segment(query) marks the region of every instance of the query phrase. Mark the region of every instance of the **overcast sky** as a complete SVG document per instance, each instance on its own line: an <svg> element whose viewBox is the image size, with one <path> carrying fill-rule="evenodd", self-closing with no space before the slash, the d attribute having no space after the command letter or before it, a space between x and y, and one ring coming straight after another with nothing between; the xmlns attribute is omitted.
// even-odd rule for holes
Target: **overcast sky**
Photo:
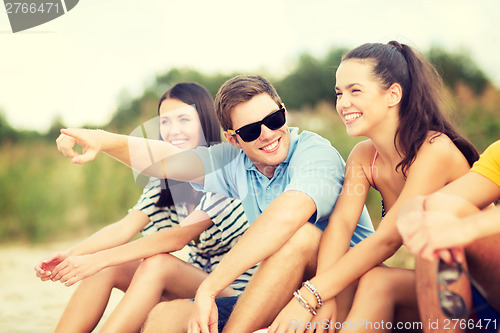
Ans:
<svg viewBox="0 0 500 333"><path fill-rule="evenodd" d="M23 32L12 33L5 10L0 11L0 107L10 124L17 128L46 130L59 114L68 126L80 126L84 124L105 125L116 109L120 93L125 91L133 96L140 95L142 90L156 75L178 66L189 66L207 73L224 72L261 73L263 69L267 72L279 75L292 68L299 54L306 51L320 58L334 46L351 48L366 42L387 42L393 39L409 44L424 52L433 45L440 46L451 52L466 50L498 87L500 83L500 0L465 1L461 0L352 0L348 1L326 0L256 0L250 1L228 0L81 0L73 10L55 20Z"/></svg>

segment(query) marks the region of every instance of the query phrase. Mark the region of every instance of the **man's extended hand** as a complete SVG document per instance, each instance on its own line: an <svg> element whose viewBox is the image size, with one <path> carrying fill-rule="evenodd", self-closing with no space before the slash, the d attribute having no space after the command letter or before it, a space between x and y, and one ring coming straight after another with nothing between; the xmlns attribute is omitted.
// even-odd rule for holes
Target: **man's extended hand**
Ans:
<svg viewBox="0 0 500 333"><path fill-rule="evenodd" d="M101 150L100 131L96 130L84 129L71 128L69 129L61 129L61 133L56 140L58 150L65 156L71 158L73 163L77 164L81 164L89 162L93 160ZM75 145L82 145L82 154L80 154L74 150Z"/></svg>

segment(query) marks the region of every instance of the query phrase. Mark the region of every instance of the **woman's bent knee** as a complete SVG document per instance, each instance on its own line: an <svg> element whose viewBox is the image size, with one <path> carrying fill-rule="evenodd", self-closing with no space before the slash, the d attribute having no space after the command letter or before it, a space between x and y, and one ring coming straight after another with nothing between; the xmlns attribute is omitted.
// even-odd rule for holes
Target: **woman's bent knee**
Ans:
<svg viewBox="0 0 500 333"><path fill-rule="evenodd" d="M316 253L318 249L321 236L321 231L311 223L307 223L294 233L290 240L284 245L290 248L294 253L308 253L312 251Z"/></svg>
<svg viewBox="0 0 500 333"><path fill-rule="evenodd" d="M143 269L153 269L164 266L174 266L179 259L170 254L167 254L163 253L161 254L157 254L150 257L146 258L141 262L140 267Z"/></svg>
<svg viewBox="0 0 500 333"><path fill-rule="evenodd" d="M375 267L369 271L364 274L359 280L357 289L357 293L364 295L368 297L392 297L394 288L394 277L391 273L392 269L384 267Z"/></svg>
<svg viewBox="0 0 500 333"><path fill-rule="evenodd" d="M169 254L158 254L147 258L142 261L137 270L136 275L139 276L153 276L158 277L162 279L168 279L170 276L175 275L178 270L178 265L182 263L179 259Z"/></svg>

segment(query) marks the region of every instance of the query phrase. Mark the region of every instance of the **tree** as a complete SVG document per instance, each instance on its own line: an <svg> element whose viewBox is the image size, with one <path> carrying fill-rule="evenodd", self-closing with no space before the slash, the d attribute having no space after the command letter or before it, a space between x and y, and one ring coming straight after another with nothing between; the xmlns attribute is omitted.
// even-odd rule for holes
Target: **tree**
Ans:
<svg viewBox="0 0 500 333"><path fill-rule="evenodd" d="M457 84L461 82L472 88L476 95L479 96L490 82L486 76L466 52L451 54L439 48L433 47L428 53L428 57L430 61L436 68L442 77L445 85L454 90Z"/></svg>

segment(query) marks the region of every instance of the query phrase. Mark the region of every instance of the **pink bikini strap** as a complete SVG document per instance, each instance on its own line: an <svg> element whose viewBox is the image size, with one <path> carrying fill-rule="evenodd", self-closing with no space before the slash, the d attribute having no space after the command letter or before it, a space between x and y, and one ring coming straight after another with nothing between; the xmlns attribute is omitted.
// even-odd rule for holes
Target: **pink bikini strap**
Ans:
<svg viewBox="0 0 500 333"><path fill-rule="evenodd" d="M370 167L370 176L372 183L373 187L376 188L375 185L375 183L373 177L373 170L376 160L378 156L378 151L376 151L374 155L374 157L372 163Z"/></svg>

